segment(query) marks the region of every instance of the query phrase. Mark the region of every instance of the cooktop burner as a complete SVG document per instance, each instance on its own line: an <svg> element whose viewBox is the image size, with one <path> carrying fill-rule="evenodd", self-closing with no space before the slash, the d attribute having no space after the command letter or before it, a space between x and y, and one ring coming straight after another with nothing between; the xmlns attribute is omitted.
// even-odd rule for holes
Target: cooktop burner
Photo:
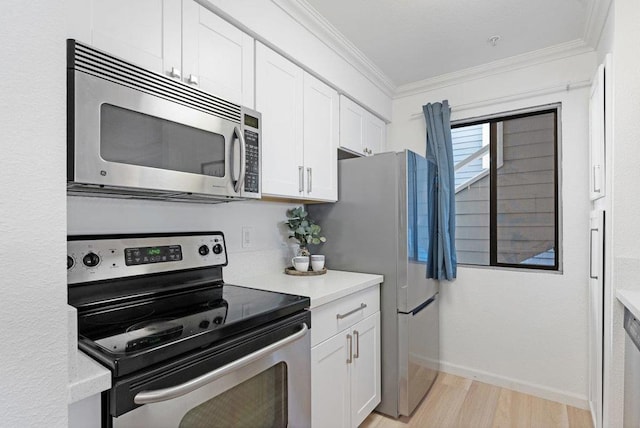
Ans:
<svg viewBox="0 0 640 428"><path fill-rule="evenodd" d="M126 339L126 345L123 350L118 350L118 342L111 341L110 339L95 341L110 352L133 352L166 342L182 335L184 327L181 323L172 321L152 320L151 321L135 324L127 329L125 334L131 334L132 337Z"/></svg>

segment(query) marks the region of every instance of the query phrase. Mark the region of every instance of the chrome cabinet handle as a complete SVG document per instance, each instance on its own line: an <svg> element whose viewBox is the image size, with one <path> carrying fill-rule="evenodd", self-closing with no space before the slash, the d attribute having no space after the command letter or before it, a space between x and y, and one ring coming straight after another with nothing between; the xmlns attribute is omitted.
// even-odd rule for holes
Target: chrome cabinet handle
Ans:
<svg viewBox="0 0 640 428"><path fill-rule="evenodd" d="M242 132L237 125L234 129L234 134L240 142L240 168L239 177L234 186L234 190L236 193L240 193L245 178L246 172L246 144L244 136Z"/></svg>
<svg viewBox="0 0 640 428"><path fill-rule="evenodd" d="M341 319L345 318L350 315L359 311L366 308L368 306L364 303L361 303L359 307L352 310L344 314L337 314L336 317L338 320Z"/></svg>
<svg viewBox="0 0 640 428"><path fill-rule="evenodd" d="M304 186L303 181L304 180L303 175L303 170L304 170L303 166L299 166L299 191L301 194L304 190Z"/></svg>
<svg viewBox="0 0 640 428"><path fill-rule="evenodd" d="M187 83L196 86L198 86L199 83L198 78L196 75L190 74L187 80Z"/></svg>
<svg viewBox="0 0 640 428"><path fill-rule="evenodd" d="M354 330L354 335L356 342L356 351L353 357L354 359L359 358L359 332L356 330Z"/></svg>
<svg viewBox="0 0 640 428"><path fill-rule="evenodd" d="M346 361L347 364L349 364L353 362L352 354L353 348L352 350L353 340L351 334L347 334L347 339L349 342L349 356L347 360Z"/></svg>
<svg viewBox="0 0 640 428"><path fill-rule="evenodd" d="M181 77L181 73L180 69L177 68L173 66L169 72L169 76L173 78L180 79Z"/></svg>
<svg viewBox="0 0 640 428"><path fill-rule="evenodd" d="M589 277L592 279L598 279L598 273L597 271L595 276L593 273L593 256L594 258L593 249L593 234L594 232L598 232L598 228L591 228L590 230L589 245Z"/></svg>
<svg viewBox="0 0 640 428"><path fill-rule="evenodd" d="M311 193L312 189L312 168L307 168L307 193Z"/></svg>
<svg viewBox="0 0 640 428"><path fill-rule="evenodd" d="M307 325L303 323L299 331L277 342L271 344L261 349L236 360L215 370L176 386L150 391L141 391L135 395L134 400L135 404L146 404L165 401L179 397L187 394L261 358L303 337L308 334L308 329Z"/></svg>

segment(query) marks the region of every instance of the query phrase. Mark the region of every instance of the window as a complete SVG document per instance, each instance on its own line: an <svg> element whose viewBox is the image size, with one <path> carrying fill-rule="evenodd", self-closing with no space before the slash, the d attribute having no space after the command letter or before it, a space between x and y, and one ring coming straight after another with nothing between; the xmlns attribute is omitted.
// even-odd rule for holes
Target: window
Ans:
<svg viewBox="0 0 640 428"><path fill-rule="evenodd" d="M559 106L544 107L502 116L464 122L458 122L451 126L455 169L456 201L456 244L458 263L465 264L559 270L558 189L558 120Z"/></svg>

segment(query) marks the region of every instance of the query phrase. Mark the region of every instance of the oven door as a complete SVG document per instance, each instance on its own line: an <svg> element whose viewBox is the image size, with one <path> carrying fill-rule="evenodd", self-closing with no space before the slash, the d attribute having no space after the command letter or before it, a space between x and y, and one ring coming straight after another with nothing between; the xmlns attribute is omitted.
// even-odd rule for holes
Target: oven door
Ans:
<svg viewBox="0 0 640 428"><path fill-rule="evenodd" d="M311 418L310 365L310 336L307 326L309 322L308 313L280 323L276 330L264 331L250 338L245 337L235 343L227 344L232 349L205 351L180 362L123 382L117 382L111 392L111 414L117 414L131 405L138 406L116 417L107 417L115 428L142 427L200 428L213 427L309 427ZM258 348L223 365L192 378L188 373L197 372L210 364L217 365L216 359L228 358L230 354L243 353L247 346Z"/></svg>
<svg viewBox="0 0 640 428"><path fill-rule="evenodd" d="M74 154L69 160L69 181L79 183L122 188L145 189L165 192L190 193L226 197L240 197L244 177L245 167L245 149L244 136L239 113L236 121L219 117L162 97L161 93L157 96L77 70L71 70L73 90L69 96L69 152Z"/></svg>

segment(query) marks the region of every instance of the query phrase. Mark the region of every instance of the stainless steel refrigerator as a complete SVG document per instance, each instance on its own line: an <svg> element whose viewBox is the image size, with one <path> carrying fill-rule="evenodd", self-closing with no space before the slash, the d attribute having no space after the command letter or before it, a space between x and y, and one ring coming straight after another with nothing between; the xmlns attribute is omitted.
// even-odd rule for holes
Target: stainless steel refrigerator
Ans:
<svg viewBox="0 0 640 428"><path fill-rule="evenodd" d="M382 401L376 410L391 416L410 415L432 386L439 370L439 324L438 281L426 279L426 259L429 240L427 185L427 162L425 158L410 151L396 153L384 153L369 157L339 160L339 201L334 204L314 204L307 207L311 217L321 225L328 241L316 250L325 255L327 268L333 269L385 275L381 289L381 327Z"/></svg>

